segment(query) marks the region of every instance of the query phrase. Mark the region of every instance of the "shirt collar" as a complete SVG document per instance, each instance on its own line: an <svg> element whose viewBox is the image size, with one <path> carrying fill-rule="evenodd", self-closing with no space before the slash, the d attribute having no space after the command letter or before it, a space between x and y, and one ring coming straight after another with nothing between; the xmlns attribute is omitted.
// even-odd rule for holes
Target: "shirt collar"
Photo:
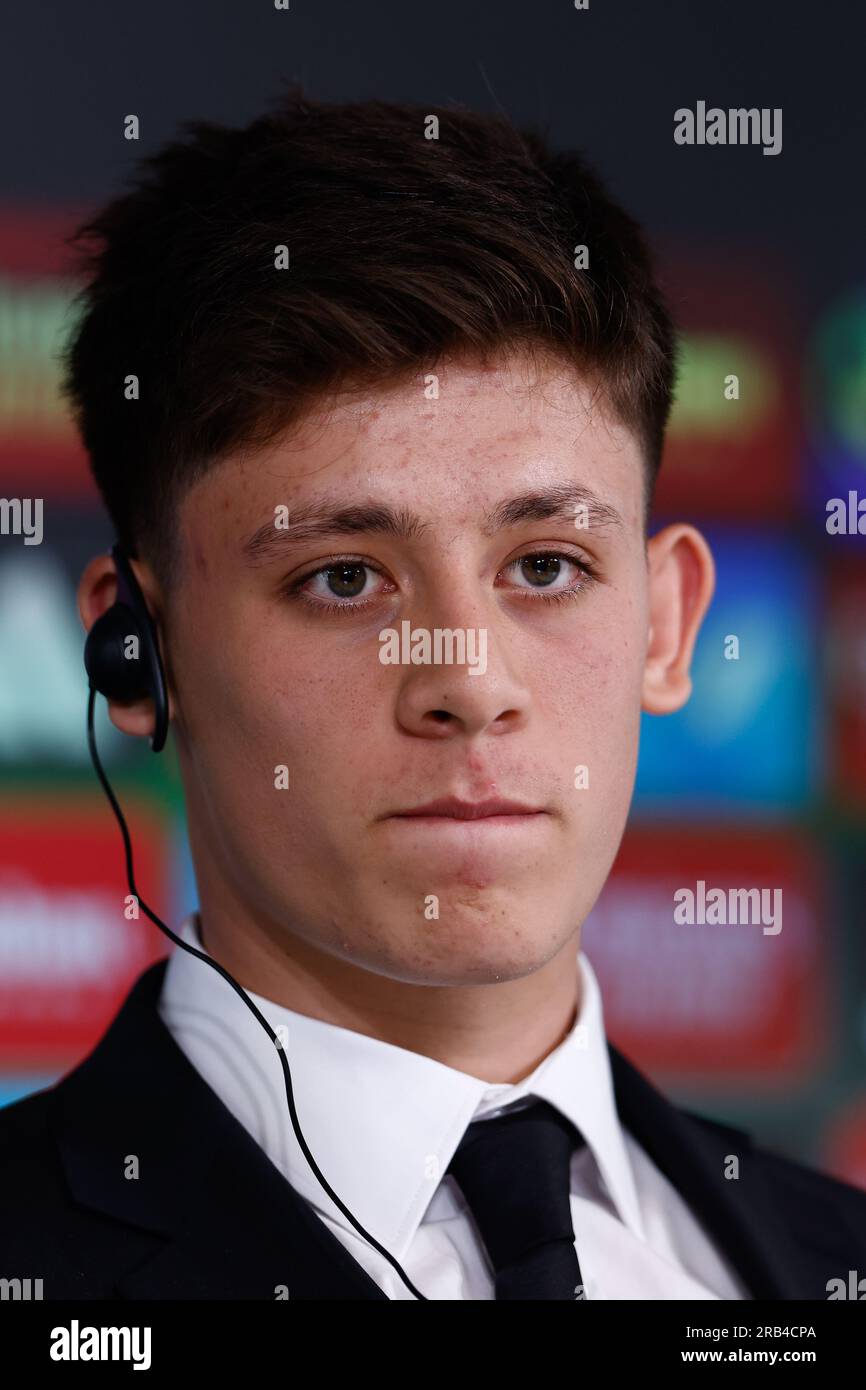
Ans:
<svg viewBox="0 0 866 1390"><path fill-rule="evenodd" d="M532 1094L552 1104L581 1130L619 1217L641 1239L645 1238L633 1176L615 1104L599 986L587 956L578 952L583 997L580 1012L566 1038L520 1083L492 1085L423 1055L288 1009L250 991L245 991L284 1043L301 1131L325 1178L357 1219L398 1261L405 1255L468 1124ZM353 1228L324 1191L299 1147L288 1111L282 1067L267 1034L222 975L177 947L169 959L159 1005L160 1015L193 1065L287 1179L315 1208L349 1230ZM198 913L191 913L180 926L181 939L207 955L198 932Z"/></svg>

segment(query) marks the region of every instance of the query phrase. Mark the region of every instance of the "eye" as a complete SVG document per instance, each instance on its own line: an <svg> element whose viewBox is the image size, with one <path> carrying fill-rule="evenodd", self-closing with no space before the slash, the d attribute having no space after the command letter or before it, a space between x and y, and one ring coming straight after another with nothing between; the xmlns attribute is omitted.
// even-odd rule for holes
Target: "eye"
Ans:
<svg viewBox="0 0 866 1390"><path fill-rule="evenodd" d="M596 574L589 562L568 553L559 551L541 551L524 554L508 564L501 573L511 572L526 583L517 583L515 588L525 594L532 594L533 599L538 598L549 601L557 601L577 596L595 579ZM572 577L569 583L569 574L576 571L577 578Z"/></svg>
<svg viewBox="0 0 866 1390"><path fill-rule="evenodd" d="M371 563L355 557L335 557L328 564L310 572L298 579L292 580L286 587L286 597L297 599L320 611L329 612L352 611L366 607L383 592L392 592L395 586L384 589L373 589L369 581L374 574L384 578L383 572Z"/></svg>

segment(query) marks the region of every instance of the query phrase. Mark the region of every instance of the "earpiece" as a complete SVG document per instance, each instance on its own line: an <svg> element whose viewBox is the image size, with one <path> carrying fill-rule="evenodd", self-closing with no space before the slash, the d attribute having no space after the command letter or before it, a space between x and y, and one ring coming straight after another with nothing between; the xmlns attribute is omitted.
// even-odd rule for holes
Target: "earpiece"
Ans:
<svg viewBox="0 0 866 1390"><path fill-rule="evenodd" d="M84 661L90 684L87 713L88 744L94 767L120 826L124 844L129 888L145 915L178 947L202 960L219 973L241 998L268 1036L276 1051L283 1071L289 1114L298 1143L318 1182L360 1235L390 1263L411 1293L422 1302L427 1298L416 1288L395 1258L360 1224L322 1174L304 1138L296 1112L290 1069L284 1045L240 984L217 961L180 939L143 900L135 885L132 846L125 818L104 772L96 745L94 729L94 708L96 692L123 703L150 696L155 702L156 719L150 747L158 753L165 744L168 726L168 701L165 674L159 651L156 626L148 610L140 587L122 547L116 543L110 552L117 568L117 600L93 625L85 641ZM130 650L129 638L137 639Z"/></svg>
<svg viewBox="0 0 866 1390"><path fill-rule="evenodd" d="M152 751L161 752L166 740L168 727L168 700L165 674L160 655L156 629L137 580L121 545L115 544L110 551L117 570L117 598L113 604L93 625L87 636L84 652L84 663L91 685L108 699L126 703L146 697L153 698L155 707L155 724L151 742Z"/></svg>

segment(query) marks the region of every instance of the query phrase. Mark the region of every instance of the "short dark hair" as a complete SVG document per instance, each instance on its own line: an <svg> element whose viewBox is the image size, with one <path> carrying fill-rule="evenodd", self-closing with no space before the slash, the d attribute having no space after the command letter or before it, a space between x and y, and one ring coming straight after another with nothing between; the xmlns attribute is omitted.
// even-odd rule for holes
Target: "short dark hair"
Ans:
<svg viewBox="0 0 866 1390"><path fill-rule="evenodd" d="M292 82L269 111L240 130L198 120L184 123L184 136L140 161L131 187L84 222L66 239L86 280L75 303L80 312L63 352L63 385L118 539L134 557L143 553L168 582L178 556L175 510L185 488L233 449L269 443L330 390L385 382L430 369L440 354L468 353L483 361L503 349L545 347L589 375L603 389L618 419L636 434L645 459L647 519L671 404L677 341L641 228L608 194L599 176L578 152L555 152L537 128L518 130L502 117L456 108L372 101L332 104L311 100ZM133 403L124 396L129 373L140 381L140 398ZM288 247L289 269L275 268L275 247ZM588 247L588 269L575 266L576 246Z"/></svg>

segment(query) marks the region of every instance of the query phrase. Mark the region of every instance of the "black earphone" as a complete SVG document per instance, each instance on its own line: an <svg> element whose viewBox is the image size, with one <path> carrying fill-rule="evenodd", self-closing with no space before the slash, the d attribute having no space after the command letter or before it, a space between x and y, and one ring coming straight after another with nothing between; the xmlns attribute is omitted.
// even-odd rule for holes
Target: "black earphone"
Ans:
<svg viewBox="0 0 866 1390"><path fill-rule="evenodd" d="M96 692L123 704L150 697L155 703L155 726L151 741L152 752L160 752L164 746L168 729L168 692L155 625L127 556L119 543L110 548L117 573L117 597L115 603L95 621L86 638L83 658L90 685L87 714L88 744L95 769L119 823L124 842L129 890L149 919L179 947L209 964L227 981L252 1012L276 1048L283 1069L289 1112L298 1143L319 1183L361 1236L390 1262L412 1294L421 1301L427 1298L415 1287L394 1257L358 1222L322 1175L302 1134L296 1112L288 1060L280 1040L239 983L217 962L182 940L147 906L135 887L131 842L126 822L100 762L94 738L93 715Z"/></svg>

